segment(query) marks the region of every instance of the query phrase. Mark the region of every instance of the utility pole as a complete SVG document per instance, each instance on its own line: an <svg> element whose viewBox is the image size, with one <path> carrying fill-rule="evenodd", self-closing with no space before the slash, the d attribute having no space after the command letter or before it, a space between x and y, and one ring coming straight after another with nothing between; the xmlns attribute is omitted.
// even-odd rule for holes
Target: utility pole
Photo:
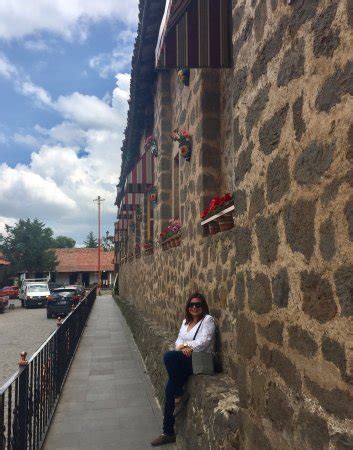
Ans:
<svg viewBox="0 0 353 450"><path fill-rule="evenodd" d="M98 208L98 262L98 268L97 266L98 272L98 295L100 295L101 283L101 204L106 200L98 196L98 198L92 201L97 202Z"/></svg>

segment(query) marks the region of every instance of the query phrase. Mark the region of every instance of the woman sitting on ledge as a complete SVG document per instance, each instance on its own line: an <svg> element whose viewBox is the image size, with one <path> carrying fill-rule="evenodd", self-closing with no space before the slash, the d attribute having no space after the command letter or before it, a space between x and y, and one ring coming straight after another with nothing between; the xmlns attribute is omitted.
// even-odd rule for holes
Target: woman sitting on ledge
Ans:
<svg viewBox="0 0 353 450"><path fill-rule="evenodd" d="M194 293L189 298L186 304L185 313L185 319L182 324L175 345L175 351L166 352L164 356L164 361L169 377L165 390L165 402L163 426L163 433L150 443L153 446L158 446L174 442L176 441L174 430L175 416L182 410L189 398L189 394L183 391L183 387L187 381L188 377L194 373L202 373L193 369L193 352L196 353L202 352L206 359L212 361L215 343L215 325L213 317L209 313L209 309L205 298L202 294Z"/></svg>

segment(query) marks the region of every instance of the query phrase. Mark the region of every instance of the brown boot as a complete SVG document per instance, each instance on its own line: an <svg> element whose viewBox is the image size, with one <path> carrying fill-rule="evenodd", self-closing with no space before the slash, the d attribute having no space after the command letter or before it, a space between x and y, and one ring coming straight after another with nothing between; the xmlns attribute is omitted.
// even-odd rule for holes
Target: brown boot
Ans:
<svg viewBox="0 0 353 450"><path fill-rule="evenodd" d="M161 446L167 444L176 442L176 436L174 435L168 435L162 434L159 436L151 442L151 446Z"/></svg>

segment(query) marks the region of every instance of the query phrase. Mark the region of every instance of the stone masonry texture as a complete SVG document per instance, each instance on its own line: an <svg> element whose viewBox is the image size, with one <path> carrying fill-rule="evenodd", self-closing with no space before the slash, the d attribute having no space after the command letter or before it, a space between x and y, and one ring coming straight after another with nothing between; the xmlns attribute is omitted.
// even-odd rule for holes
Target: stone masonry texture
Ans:
<svg viewBox="0 0 353 450"><path fill-rule="evenodd" d="M195 421L178 422L180 448L224 449L267 450L353 449L353 166L353 9L351 0L296 0L289 3L283 0L233 0L233 68L224 70L191 69L189 87L180 84L175 71L158 73L155 89L154 131L159 147L155 177L159 197L154 216L155 242L173 214L172 163L173 144L168 136L171 130L180 125L193 136L193 154L190 162L179 159L180 218L184 227L181 246L164 251L157 245L152 255L135 258L119 267L119 288L122 301L134 307L136 316L143 316L145 321L140 327L135 323L136 336L160 399L165 376L160 355L167 346L161 343L167 336L175 338L183 318L186 299L194 291L204 292L218 326L218 346L223 374L200 382L202 393L192 384L192 406L195 410ZM213 196L235 191L236 195L235 228L212 236L204 236L199 214ZM224 436L232 436L232 441L204 446L204 429L212 443L225 423ZM239 392L239 405L233 394L225 395L228 384ZM193 436L192 447L185 443L185 434ZM159 325L157 335L153 330L152 322ZM169 167L159 163L169 159Z"/></svg>

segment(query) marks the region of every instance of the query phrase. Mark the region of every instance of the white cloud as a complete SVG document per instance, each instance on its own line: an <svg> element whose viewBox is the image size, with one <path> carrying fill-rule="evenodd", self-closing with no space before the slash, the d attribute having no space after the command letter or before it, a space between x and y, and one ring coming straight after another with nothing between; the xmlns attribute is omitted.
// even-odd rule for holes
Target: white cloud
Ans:
<svg viewBox="0 0 353 450"><path fill-rule="evenodd" d="M25 7L22 1L15 0L0 1L0 37L7 39L16 38L20 38L42 30L54 32L69 39L78 38L84 39L87 33L87 23L104 19L115 20L119 20L125 23L136 24L138 11L138 0L65 0L27 0Z"/></svg>
<svg viewBox="0 0 353 450"><path fill-rule="evenodd" d="M5 225L13 226L16 222L16 219L12 217L4 217L0 216L0 234L6 234L6 230Z"/></svg>
<svg viewBox="0 0 353 450"><path fill-rule="evenodd" d="M108 78L108 77L124 70L130 65L133 46L136 34L130 30L127 29L119 33L116 48L112 52L106 53L102 53L91 58L88 65L93 69L97 71L102 78Z"/></svg>
<svg viewBox="0 0 353 450"><path fill-rule="evenodd" d="M50 47L49 46L44 40L40 39L36 40L28 40L24 42L24 46L27 50L35 52L45 52L50 51Z"/></svg>
<svg viewBox="0 0 353 450"><path fill-rule="evenodd" d="M26 81L20 82L17 85L19 92L26 96L34 98L36 101L43 105L47 106L51 106L52 102L50 94L44 89L43 88L36 85L27 79Z"/></svg>
<svg viewBox="0 0 353 450"><path fill-rule="evenodd" d="M64 118L75 122L80 126L86 129L93 127L98 128L103 128L115 129L121 122L125 121L125 117L121 116L120 112L112 108L103 101L95 96L84 95L80 93L76 92L68 96L60 96L55 105L55 109L61 113Z"/></svg>
<svg viewBox="0 0 353 450"><path fill-rule="evenodd" d="M17 68L12 64L10 62L6 56L2 53L0 53L0 76L5 77L3 78L9 79L12 77L17 76Z"/></svg>
<svg viewBox="0 0 353 450"><path fill-rule="evenodd" d="M28 134L24 135L17 133L16 133L12 138L14 142L21 144L23 144L30 147L38 147L39 143L38 139L33 136Z"/></svg>
<svg viewBox="0 0 353 450"><path fill-rule="evenodd" d="M121 160L120 151L126 119L130 78L129 74L117 74L117 86L112 95L109 103L94 96L83 95L77 92L67 96L62 96L56 101L50 98L49 106L63 115L64 121L49 129L37 125L34 130L39 136L39 141L47 142L33 152L29 166L21 165L11 168L4 164L0 166L0 178L2 182L2 188L0 192L0 211L6 211L7 217L30 218L37 217L53 229L56 234L67 234L82 243L89 231L96 229L96 211L93 199L100 195L105 199L103 210L103 227L111 232L116 213L115 202L115 185L118 180ZM18 135L16 139L32 141L31 136ZM81 156L83 150L85 156Z"/></svg>

